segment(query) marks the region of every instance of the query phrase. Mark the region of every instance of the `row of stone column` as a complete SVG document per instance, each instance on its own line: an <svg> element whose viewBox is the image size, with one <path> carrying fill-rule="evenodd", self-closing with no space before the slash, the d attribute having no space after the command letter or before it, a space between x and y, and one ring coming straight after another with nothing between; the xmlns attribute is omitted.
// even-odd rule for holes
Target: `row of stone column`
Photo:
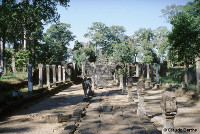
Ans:
<svg viewBox="0 0 200 134"><path fill-rule="evenodd" d="M53 84L54 86L57 82L56 75L57 77L56 70L56 65L46 65L46 73L47 83L46 83L49 89L51 85L50 80L50 67L52 68L53 76L52 75L53 79ZM66 79L65 80L66 76L65 78L66 67L64 66L58 65L58 84L61 84L62 82L65 83ZM30 92L32 92L33 88L32 73L32 65L30 64L28 64L28 90ZM43 64L39 64L38 66L39 70L39 88L43 88L43 66L44 68Z"/></svg>
<svg viewBox="0 0 200 134"><path fill-rule="evenodd" d="M151 81L154 81L154 69L152 65L146 64L147 73L146 71L147 75L146 73L147 79L149 79L151 78ZM140 77L142 74L141 65L140 64L136 64L136 77ZM156 67L156 82L159 83L159 64L157 64ZM150 75L151 73L151 77Z"/></svg>
<svg viewBox="0 0 200 134"><path fill-rule="evenodd" d="M174 93L169 91L166 91L162 96L161 103L160 105L163 113L164 121L162 133L165 134L174 134L174 131L172 131L174 128L174 122L175 116L177 113L177 104L176 97ZM140 116L146 116L146 111L144 103L145 101L145 81L144 77L140 77L139 82L138 80L136 88L137 90L138 98L138 102L137 115ZM132 77L127 77L127 83L128 91L127 98L129 101L133 101L132 94L132 89L133 85L132 82Z"/></svg>

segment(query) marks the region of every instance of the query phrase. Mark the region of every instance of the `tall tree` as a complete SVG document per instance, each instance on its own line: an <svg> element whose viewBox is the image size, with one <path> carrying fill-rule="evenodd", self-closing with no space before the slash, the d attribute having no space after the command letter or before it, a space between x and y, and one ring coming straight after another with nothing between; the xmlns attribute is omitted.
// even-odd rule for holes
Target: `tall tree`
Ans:
<svg viewBox="0 0 200 134"><path fill-rule="evenodd" d="M156 45L158 52L158 57L162 59L160 60L163 61L166 56L169 46L168 37L167 37L169 33L168 29L166 28L168 27L161 27L163 26L159 27L155 30L154 44Z"/></svg>
<svg viewBox="0 0 200 134"><path fill-rule="evenodd" d="M58 22L60 16L59 15L57 11L57 5L59 4L67 8L68 6L69 0L48 0L44 1L40 0L32 0L34 1L26 0L19 1L15 0L8 0L10 1L3 0L1 5L0 6L0 17L1 15L0 22L0 37L3 43L2 52L1 57L3 57L4 48L5 48L6 41L14 44L14 48L17 52L20 47L24 47L24 49L29 49L29 51L32 51L34 58L35 48L36 48L35 44L38 44L38 40L42 40L42 35L43 25L48 23L51 22ZM23 46L21 45L24 44Z"/></svg>
<svg viewBox="0 0 200 134"><path fill-rule="evenodd" d="M161 10L161 11L163 14L163 16L166 20L168 22L171 24L173 24L174 19L179 13L183 11L183 6L174 4L170 6L168 5L167 4L166 8Z"/></svg>
<svg viewBox="0 0 200 134"><path fill-rule="evenodd" d="M114 42L120 43L127 40L128 38L129 37L125 35L126 30L125 29L123 26L118 26L114 25L109 27L104 24L105 23L99 22L94 22L91 27L87 28L89 29L89 32L85 34L85 37L90 38L96 49L99 48L101 48L102 54L108 55L108 56L112 55L113 51L113 45L117 44Z"/></svg>
<svg viewBox="0 0 200 134"><path fill-rule="evenodd" d="M154 63L158 62L157 56L155 51L154 36L155 36L152 30L150 29L143 28L139 29L139 30L135 32L133 37L136 42L136 45L137 43L139 53L138 58L140 58L143 62L148 63Z"/></svg>
<svg viewBox="0 0 200 134"><path fill-rule="evenodd" d="M74 40L75 36L73 34L69 29L70 29L70 24L60 23L59 23L51 26L44 35L44 40L46 44L42 44L39 48L40 54L39 52L39 57L43 59L47 59L46 63L47 62L52 61L62 61L67 59L69 55L67 51L67 46L69 46L69 42Z"/></svg>
<svg viewBox="0 0 200 134"><path fill-rule="evenodd" d="M173 61L184 62L186 66L187 66L194 63L195 58L200 56L199 52L200 50L200 45L199 47L200 39L200 24L199 26L200 20L200 10L199 12L200 6L200 1L196 0L193 1L195 2L190 2L183 6L183 10L177 14L173 18L173 22L172 33L171 31L168 37L171 45L170 48L170 54L175 54L171 56L168 56L172 58L169 60Z"/></svg>
<svg viewBox="0 0 200 134"><path fill-rule="evenodd" d="M98 47L106 46L109 41L108 38L109 32L110 34L109 27L107 27L104 23L100 22L94 22L91 27L88 27L89 31L89 32L84 35L85 37L90 38L95 46L96 50L97 48Z"/></svg>

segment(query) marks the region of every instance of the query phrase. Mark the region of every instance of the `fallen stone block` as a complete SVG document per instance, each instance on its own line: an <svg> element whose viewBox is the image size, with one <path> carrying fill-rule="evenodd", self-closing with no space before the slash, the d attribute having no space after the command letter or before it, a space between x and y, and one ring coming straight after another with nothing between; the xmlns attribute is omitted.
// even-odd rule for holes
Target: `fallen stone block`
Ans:
<svg viewBox="0 0 200 134"><path fill-rule="evenodd" d="M48 123L57 123L66 122L70 120L71 116L71 114L69 115L64 115L58 114L60 115L50 115L46 116L45 121Z"/></svg>

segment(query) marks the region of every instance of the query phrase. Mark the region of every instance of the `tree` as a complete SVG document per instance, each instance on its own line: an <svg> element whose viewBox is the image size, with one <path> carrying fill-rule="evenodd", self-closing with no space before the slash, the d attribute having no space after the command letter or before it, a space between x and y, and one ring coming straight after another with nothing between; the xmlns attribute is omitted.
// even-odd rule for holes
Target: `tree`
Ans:
<svg viewBox="0 0 200 134"><path fill-rule="evenodd" d="M59 23L51 26L44 35L44 40L45 44L42 44L40 48L38 49L40 57L44 57L44 59L48 59L47 62L52 61L63 61L67 59L68 57L67 46L68 46L70 41L73 41L75 37L71 31L69 29L71 24Z"/></svg>
<svg viewBox="0 0 200 134"><path fill-rule="evenodd" d="M94 47L89 43L85 46L84 47L83 43L81 43L77 41L76 40L73 50L73 59L77 64L80 69L81 67L83 62L89 61L90 62L95 62L96 60L96 56Z"/></svg>
<svg viewBox="0 0 200 134"><path fill-rule="evenodd" d="M138 47L138 51L139 53L138 58L140 58L143 62L148 63L157 63L158 61L157 56L155 51L154 36L155 36L152 30L150 29L140 28L142 29L140 29L134 33L133 37L136 42L136 43Z"/></svg>
<svg viewBox="0 0 200 134"><path fill-rule="evenodd" d="M107 37L108 37L109 32L109 28L103 23L99 22L95 22L91 24L93 25L87 29L89 29L89 32L84 35L85 37L90 38L95 46L94 46L97 50L97 47L101 47L106 45L108 42L109 41Z"/></svg>
<svg viewBox="0 0 200 134"><path fill-rule="evenodd" d="M35 44L38 44L38 41L42 39L43 25L48 23L51 22L58 22L60 16L59 15L57 11L57 5L59 4L67 8L68 6L69 0L48 0L44 1L40 0L33 0L35 1L25 0L20 1L12 0L2 0L2 4L0 6L0 38L2 42L1 55L2 59L3 58L5 45L6 43L7 42L14 45L14 49L17 51L24 47L24 49L28 49L32 54L34 59L35 55L35 48L36 48ZM24 44L24 46L21 45Z"/></svg>
<svg viewBox="0 0 200 134"><path fill-rule="evenodd" d="M170 61L175 62L175 61L180 62L185 62L183 63L187 66L194 63L195 58L200 56L199 52L200 50L200 45L199 47L200 39L200 32L199 34L200 28L199 22L200 18L200 10L199 12L200 6L200 1L196 0L194 2L190 2L183 6L183 10L177 14L173 18L173 23L172 32L170 32L169 37L168 35L170 46L170 54L175 54L167 56L170 58L171 57Z"/></svg>
<svg viewBox="0 0 200 134"><path fill-rule="evenodd" d="M183 12L184 13L179 13L179 15L174 20L174 24L172 30L172 31L169 35L169 41L171 45L171 50L176 50L178 57L177 61L183 61L188 67L188 65L193 63L196 57L200 56L199 51L200 51L200 47L199 45L200 41L199 36L200 38L199 27L199 21L190 14Z"/></svg>
<svg viewBox="0 0 200 134"><path fill-rule="evenodd" d="M126 30L125 29L123 26L111 26L109 27L104 24L105 23L99 22L94 22L91 27L87 28L89 29L89 32L85 34L85 37L90 38L92 43L96 49L95 51L96 53L98 48L99 50L101 47L102 54L109 56L112 55L113 51L113 45L115 45L115 42L120 43L127 40L128 38L129 37L125 35Z"/></svg>
<svg viewBox="0 0 200 134"><path fill-rule="evenodd" d="M183 11L183 6L179 5L176 5L174 4L170 6L168 5L167 4L166 8L161 10L161 11L163 14L163 16L166 20L168 22L171 24L173 24L173 21L174 19L179 13Z"/></svg>
<svg viewBox="0 0 200 134"><path fill-rule="evenodd" d="M79 68L81 68L82 62L82 55L84 47L84 43L80 42L76 40L74 46L74 48L72 50L73 55L73 59L77 64Z"/></svg>
<svg viewBox="0 0 200 134"><path fill-rule="evenodd" d="M84 43L82 42L78 42L80 41L76 40L74 46L73 51L82 49L84 47Z"/></svg>
<svg viewBox="0 0 200 134"><path fill-rule="evenodd" d="M115 48L114 46L113 58L115 61L120 62L125 64L126 63L132 62L133 58L133 56L130 50L130 47L124 42L120 43L116 43Z"/></svg>
<svg viewBox="0 0 200 134"><path fill-rule="evenodd" d="M163 61L166 56L169 46L168 37L167 37L169 32L167 28L168 27L164 27L160 26L162 27L158 27L155 31L154 43L157 48L158 52L158 57L160 57L162 61Z"/></svg>
<svg viewBox="0 0 200 134"><path fill-rule="evenodd" d="M115 41L119 43L121 43L123 41L127 41L128 37L128 36L125 35L126 29L122 26L118 26L114 25L109 28L110 30L110 37L109 35L110 39L108 40L113 41Z"/></svg>

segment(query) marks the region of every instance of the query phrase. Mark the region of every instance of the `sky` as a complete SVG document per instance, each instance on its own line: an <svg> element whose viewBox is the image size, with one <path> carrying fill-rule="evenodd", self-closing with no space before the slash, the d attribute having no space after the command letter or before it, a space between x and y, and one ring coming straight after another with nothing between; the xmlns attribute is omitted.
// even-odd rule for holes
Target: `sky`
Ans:
<svg viewBox="0 0 200 134"><path fill-rule="evenodd" d="M60 22L63 23L71 24L71 30L76 37L75 40L86 43L90 40L83 35L88 32L88 27L92 26L92 22L101 22L109 26L116 25L120 26L124 26L126 30L126 35L131 36L133 35L135 31L139 30L141 28L150 28L153 30L160 26L166 26L170 31L172 26L166 22L165 18L161 17L162 15L161 9L165 9L166 6L174 4L179 5L184 5L188 2L194 0L70 0L70 7L66 8L58 6L58 12L61 16L60 18ZM44 33L49 28L51 24L45 26ZM70 42L69 48L73 48L74 42Z"/></svg>

